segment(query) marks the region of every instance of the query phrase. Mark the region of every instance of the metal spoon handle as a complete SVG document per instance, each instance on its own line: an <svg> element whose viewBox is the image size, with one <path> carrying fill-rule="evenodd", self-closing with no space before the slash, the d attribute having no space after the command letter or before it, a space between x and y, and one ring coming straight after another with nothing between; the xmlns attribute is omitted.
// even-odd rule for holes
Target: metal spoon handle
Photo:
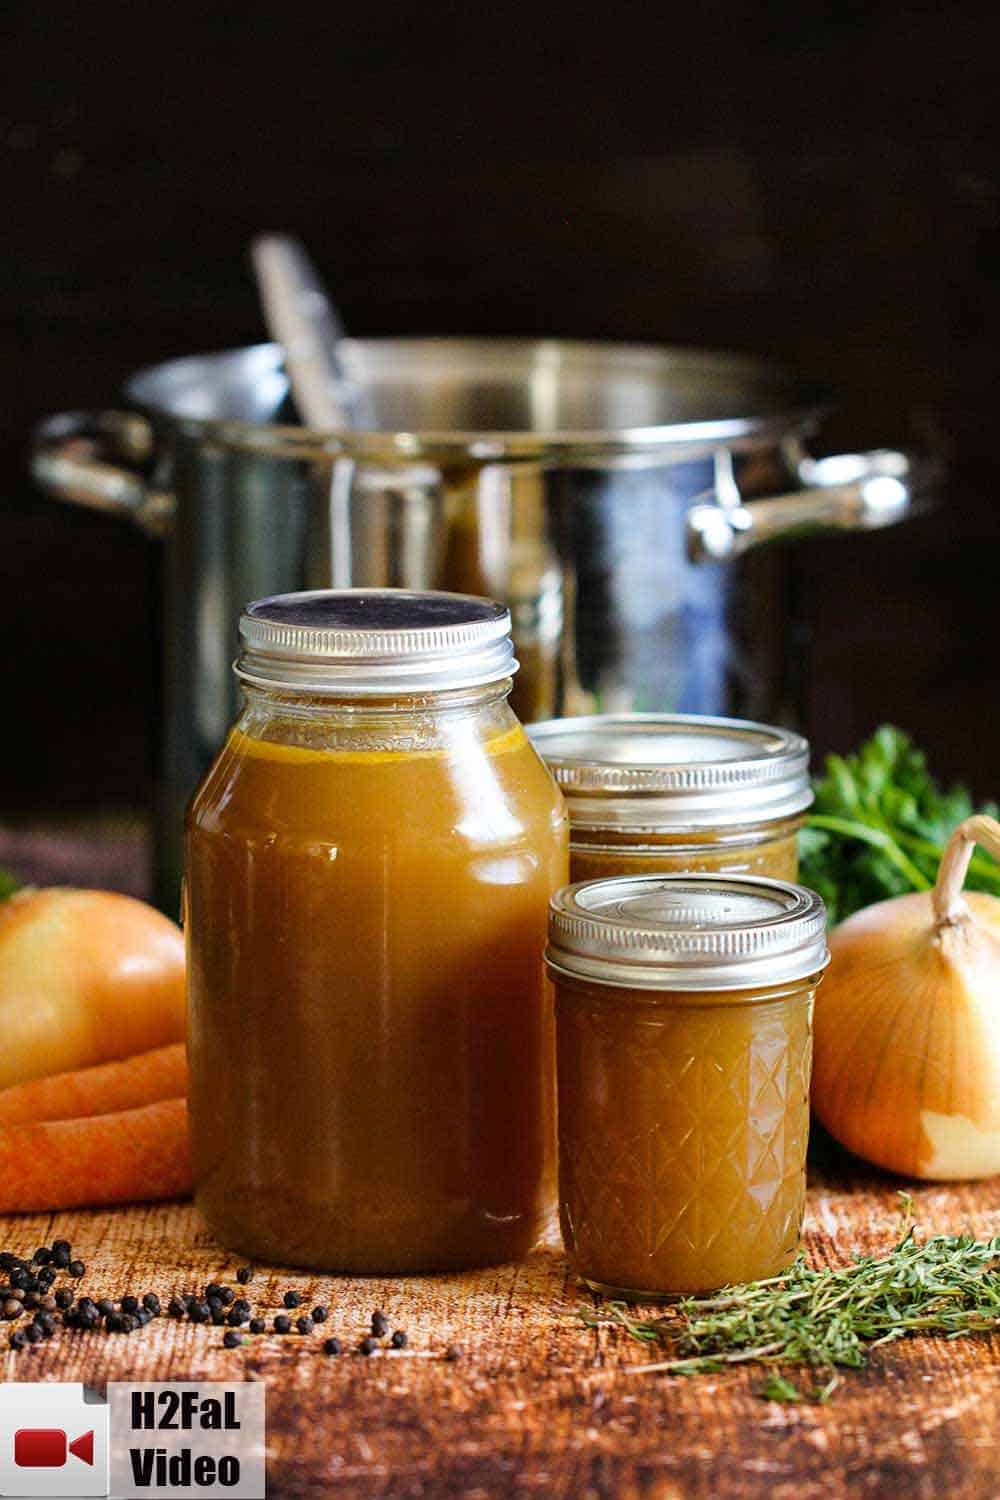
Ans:
<svg viewBox="0 0 1000 1500"><path fill-rule="evenodd" d="M322 429L342 429L354 426L352 404L344 395L349 386L338 348L344 336L342 323L300 241L284 235L270 234L256 237L251 244L251 257L268 328L273 338L283 346L294 399L305 425Z"/></svg>

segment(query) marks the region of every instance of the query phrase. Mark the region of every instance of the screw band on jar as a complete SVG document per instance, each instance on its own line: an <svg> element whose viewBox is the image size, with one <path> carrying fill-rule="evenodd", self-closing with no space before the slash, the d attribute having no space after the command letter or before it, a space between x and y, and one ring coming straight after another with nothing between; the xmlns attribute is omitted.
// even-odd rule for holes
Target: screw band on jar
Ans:
<svg viewBox="0 0 1000 1500"><path fill-rule="evenodd" d="M241 680L256 686L347 697L366 697L434 692L477 687L513 676L519 667L513 653L510 610L493 600L447 592L419 592L397 589L344 589L277 595L248 604L239 621L241 654L234 668Z"/></svg>

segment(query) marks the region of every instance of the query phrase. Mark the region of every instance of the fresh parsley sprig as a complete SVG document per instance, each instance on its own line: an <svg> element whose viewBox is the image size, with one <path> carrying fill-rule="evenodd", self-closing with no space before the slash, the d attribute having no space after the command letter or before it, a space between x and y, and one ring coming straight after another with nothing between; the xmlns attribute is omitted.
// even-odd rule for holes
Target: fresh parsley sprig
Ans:
<svg viewBox="0 0 1000 1500"><path fill-rule="evenodd" d="M903 731L886 724L852 756L827 756L823 775L814 782L815 801L807 826L800 835L800 881L824 897L833 924L869 904L910 891L931 889L948 837L960 821L978 811L997 816L996 804L987 803L977 808L963 786L942 790L927 769L926 758ZM1000 894L1000 870L992 860L977 852L972 858L966 888Z"/></svg>

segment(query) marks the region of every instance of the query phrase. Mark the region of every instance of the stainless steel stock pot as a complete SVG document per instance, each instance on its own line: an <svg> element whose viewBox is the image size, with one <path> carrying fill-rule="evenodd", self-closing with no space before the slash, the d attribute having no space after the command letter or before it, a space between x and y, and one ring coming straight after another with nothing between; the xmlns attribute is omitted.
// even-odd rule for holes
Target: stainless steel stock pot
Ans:
<svg viewBox="0 0 1000 1500"><path fill-rule="evenodd" d="M130 410L66 414L45 421L36 434L33 470L51 494L128 516L165 539L167 568L162 782L157 845L157 894L167 904L176 900L182 807L235 715L235 622L248 599L308 586L396 586L489 594L510 605L520 668L515 707L525 720L609 710L691 712L789 723L796 715L783 549L762 544L816 527L862 529L896 523L912 504L912 471L906 455L887 450L815 460L803 445L825 406L822 393L766 362L690 349L573 342L423 338L348 341L344 358L350 381L364 388L377 425L372 430L323 433L296 425L280 350L273 344L177 360L135 374L124 388Z"/></svg>

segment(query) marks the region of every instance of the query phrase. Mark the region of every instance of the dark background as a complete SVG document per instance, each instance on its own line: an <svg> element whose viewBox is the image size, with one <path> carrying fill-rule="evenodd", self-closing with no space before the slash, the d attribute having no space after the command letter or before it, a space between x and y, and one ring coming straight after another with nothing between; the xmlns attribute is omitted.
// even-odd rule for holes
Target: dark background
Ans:
<svg viewBox="0 0 1000 1500"><path fill-rule="evenodd" d="M727 3L555 13L400 1L389 6L326 10L251 4L204 7L7 4L0 95L0 637L3 653L3 815L141 805L150 784L155 708L157 546L123 523L59 506L35 492L24 467L30 424L48 411L112 403L132 368L178 354L256 341L263 333L244 257L249 235L268 226L300 232L333 287L351 331L571 335L719 345L787 359L840 390L840 408L823 433L825 449L922 442L950 458L950 478L938 513L897 532L798 543L796 564L813 628L808 729L818 749L848 748L885 717L913 729L943 776L966 778L980 793L1000 792L996 747L997 335L1000 186L994 140L999 32L994 5Z"/></svg>

